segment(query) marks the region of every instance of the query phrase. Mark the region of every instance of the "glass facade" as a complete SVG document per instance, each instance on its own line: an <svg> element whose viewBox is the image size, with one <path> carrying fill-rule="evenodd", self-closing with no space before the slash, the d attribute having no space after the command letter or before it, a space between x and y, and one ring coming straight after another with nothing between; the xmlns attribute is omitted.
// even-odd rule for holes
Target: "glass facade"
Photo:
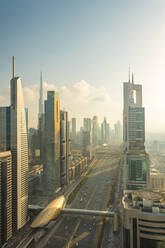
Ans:
<svg viewBox="0 0 165 248"><path fill-rule="evenodd" d="M130 231L128 229L124 228L123 231L123 236L124 248L130 248Z"/></svg>
<svg viewBox="0 0 165 248"><path fill-rule="evenodd" d="M146 158L137 159L127 158L127 159L126 176L127 180L140 181L146 181L147 177L147 165Z"/></svg>
<svg viewBox="0 0 165 248"><path fill-rule="evenodd" d="M140 248L147 248L145 247L154 248L165 248L165 241L155 240L148 239L144 238L140 238Z"/></svg>
<svg viewBox="0 0 165 248"><path fill-rule="evenodd" d="M146 186L142 185L126 185L126 189L129 190L144 190L148 187L145 185Z"/></svg>

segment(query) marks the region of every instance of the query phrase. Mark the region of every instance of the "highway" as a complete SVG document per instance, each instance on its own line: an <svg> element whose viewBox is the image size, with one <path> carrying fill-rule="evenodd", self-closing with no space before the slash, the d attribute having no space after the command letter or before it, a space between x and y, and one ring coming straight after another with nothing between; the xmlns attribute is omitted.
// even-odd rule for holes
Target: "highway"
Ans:
<svg viewBox="0 0 165 248"><path fill-rule="evenodd" d="M120 153L119 149L111 149L111 153L109 150L104 150L97 155L97 159L94 166L92 170L84 179L84 181L80 189L73 200L72 200L71 204L65 207L98 210L106 210L109 200L111 191L111 187L114 181L117 177L117 171L119 167ZM57 221L57 224L52 226L48 228L47 232L34 244L30 247L45 247L52 248L56 247L58 248L81 247L97 247L100 237L103 222L103 218L99 217L79 216L66 216L62 215Z"/></svg>

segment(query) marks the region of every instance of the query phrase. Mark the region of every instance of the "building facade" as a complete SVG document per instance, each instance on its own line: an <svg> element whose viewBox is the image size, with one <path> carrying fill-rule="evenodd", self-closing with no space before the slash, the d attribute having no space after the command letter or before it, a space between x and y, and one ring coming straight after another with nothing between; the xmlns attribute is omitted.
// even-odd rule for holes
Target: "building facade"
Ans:
<svg viewBox="0 0 165 248"><path fill-rule="evenodd" d="M134 191L130 192L126 190L124 196L122 200L123 208L123 234L124 248L147 248L145 247L156 248L165 247L165 195L148 191Z"/></svg>
<svg viewBox="0 0 165 248"><path fill-rule="evenodd" d="M106 117L104 117L103 123L101 125L101 140L102 144L106 144L109 143L110 139L110 128L108 123L107 122Z"/></svg>
<svg viewBox="0 0 165 248"><path fill-rule="evenodd" d="M45 102L45 132L44 130L45 136L45 149L44 170L44 174L45 188L47 192L47 194L52 194L59 186L60 188L60 102L59 95L57 92L53 91L48 91L47 95L47 99Z"/></svg>
<svg viewBox="0 0 165 248"><path fill-rule="evenodd" d="M138 84L134 84L134 80L132 75L132 82L127 82L123 84L124 109L123 110L123 150L125 154L124 163L124 188L130 190L141 189L145 189L148 187L149 177L149 158L145 151L145 111L142 105L142 85Z"/></svg>
<svg viewBox="0 0 165 248"><path fill-rule="evenodd" d="M91 131L82 131L82 144L83 156L88 157L89 160L93 159L92 158L92 140Z"/></svg>
<svg viewBox="0 0 165 248"><path fill-rule="evenodd" d="M60 168L61 182L61 186L68 185L69 183L69 169L71 165L70 162L71 164L70 143L70 135L69 128L68 113L65 111L60 111L60 149L60 156L61 156L60 160L61 164Z"/></svg>
<svg viewBox="0 0 165 248"><path fill-rule="evenodd" d="M72 143L74 143L75 145L76 141L77 132L76 127L76 118L72 118Z"/></svg>
<svg viewBox="0 0 165 248"><path fill-rule="evenodd" d="M5 152L0 152L0 246L4 243L10 238L12 237L12 213L13 215L12 206L12 161L11 152L9 151L3 151Z"/></svg>
<svg viewBox="0 0 165 248"><path fill-rule="evenodd" d="M0 151L5 151L10 150L10 126L11 122L10 117L10 107L0 107Z"/></svg>
<svg viewBox="0 0 165 248"><path fill-rule="evenodd" d="M134 152L134 150L138 150L143 151L145 150L144 144L145 140L145 120L144 115L145 117L145 111L143 107L142 106L142 85L138 84L134 84L134 81L130 82L130 79L129 82L124 83L123 86L123 97L124 101L123 120L123 134L124 152Z"/></svg>
<svg viewBox="0 0 165 248"><path fill-rule="evenodd" d="M27 221L28 197L28 143L26 123L25 112L24 102L22 89L21 78L14 76L14 69L13 72L13 77L10 82L11 94L10 92L11 100L11 126L10 131L11 135L10 140L10 147L12 155L12 180L13 180L12 184L13 192L12 190L13 204L13 231L17 230L24 226Z"/></svg>
<svg viewBox="0 0 165 248"><path fill-rule="evenodd" d="M99 127L98 120L97 116L94 116L92 122L93 123L92 128L92 143L94 146L98 145L99 141Z"/></svg>

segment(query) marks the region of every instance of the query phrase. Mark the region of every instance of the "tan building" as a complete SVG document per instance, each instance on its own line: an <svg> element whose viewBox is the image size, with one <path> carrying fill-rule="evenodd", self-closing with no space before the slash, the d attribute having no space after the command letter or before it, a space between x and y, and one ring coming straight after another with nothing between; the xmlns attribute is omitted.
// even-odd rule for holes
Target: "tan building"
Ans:
<svg viewBox="0 0 165 248"><path fill-rule="evenodd" d="M148 191L125 191L124 196L122 200L123 208L123 230L124 248L148 248L146 247L152 248L165 247L165 195Z"/></svg>
<svg viewBox="0 0 165 248"><path fill-rule="evenodd" d="M165 191L165 174L161 173L156 173L158 174L152 173L150 175L150 182L149 186L150 184L150 189L155 190Z"/></svg>

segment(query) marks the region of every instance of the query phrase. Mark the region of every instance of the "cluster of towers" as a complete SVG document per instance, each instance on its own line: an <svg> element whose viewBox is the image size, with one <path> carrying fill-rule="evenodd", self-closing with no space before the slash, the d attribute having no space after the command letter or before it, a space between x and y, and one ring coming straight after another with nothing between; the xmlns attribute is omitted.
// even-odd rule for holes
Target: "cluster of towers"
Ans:
<svg viewBox="0 0 165 248"><path fill-rule="evenodd" d="M43 84L42 75L41 73L40 82L40 87L39 110L39 126L40 152L41 162L43 163L44 171L44 188L47 194L51 194L55 192L60 187L68 184L68 173L70 166L70 144L69 129L68 112L64 111L65 110L60 110L60 100L58 92L52 91L47 91L47 98L44 102L43 95Z"/></svg>

